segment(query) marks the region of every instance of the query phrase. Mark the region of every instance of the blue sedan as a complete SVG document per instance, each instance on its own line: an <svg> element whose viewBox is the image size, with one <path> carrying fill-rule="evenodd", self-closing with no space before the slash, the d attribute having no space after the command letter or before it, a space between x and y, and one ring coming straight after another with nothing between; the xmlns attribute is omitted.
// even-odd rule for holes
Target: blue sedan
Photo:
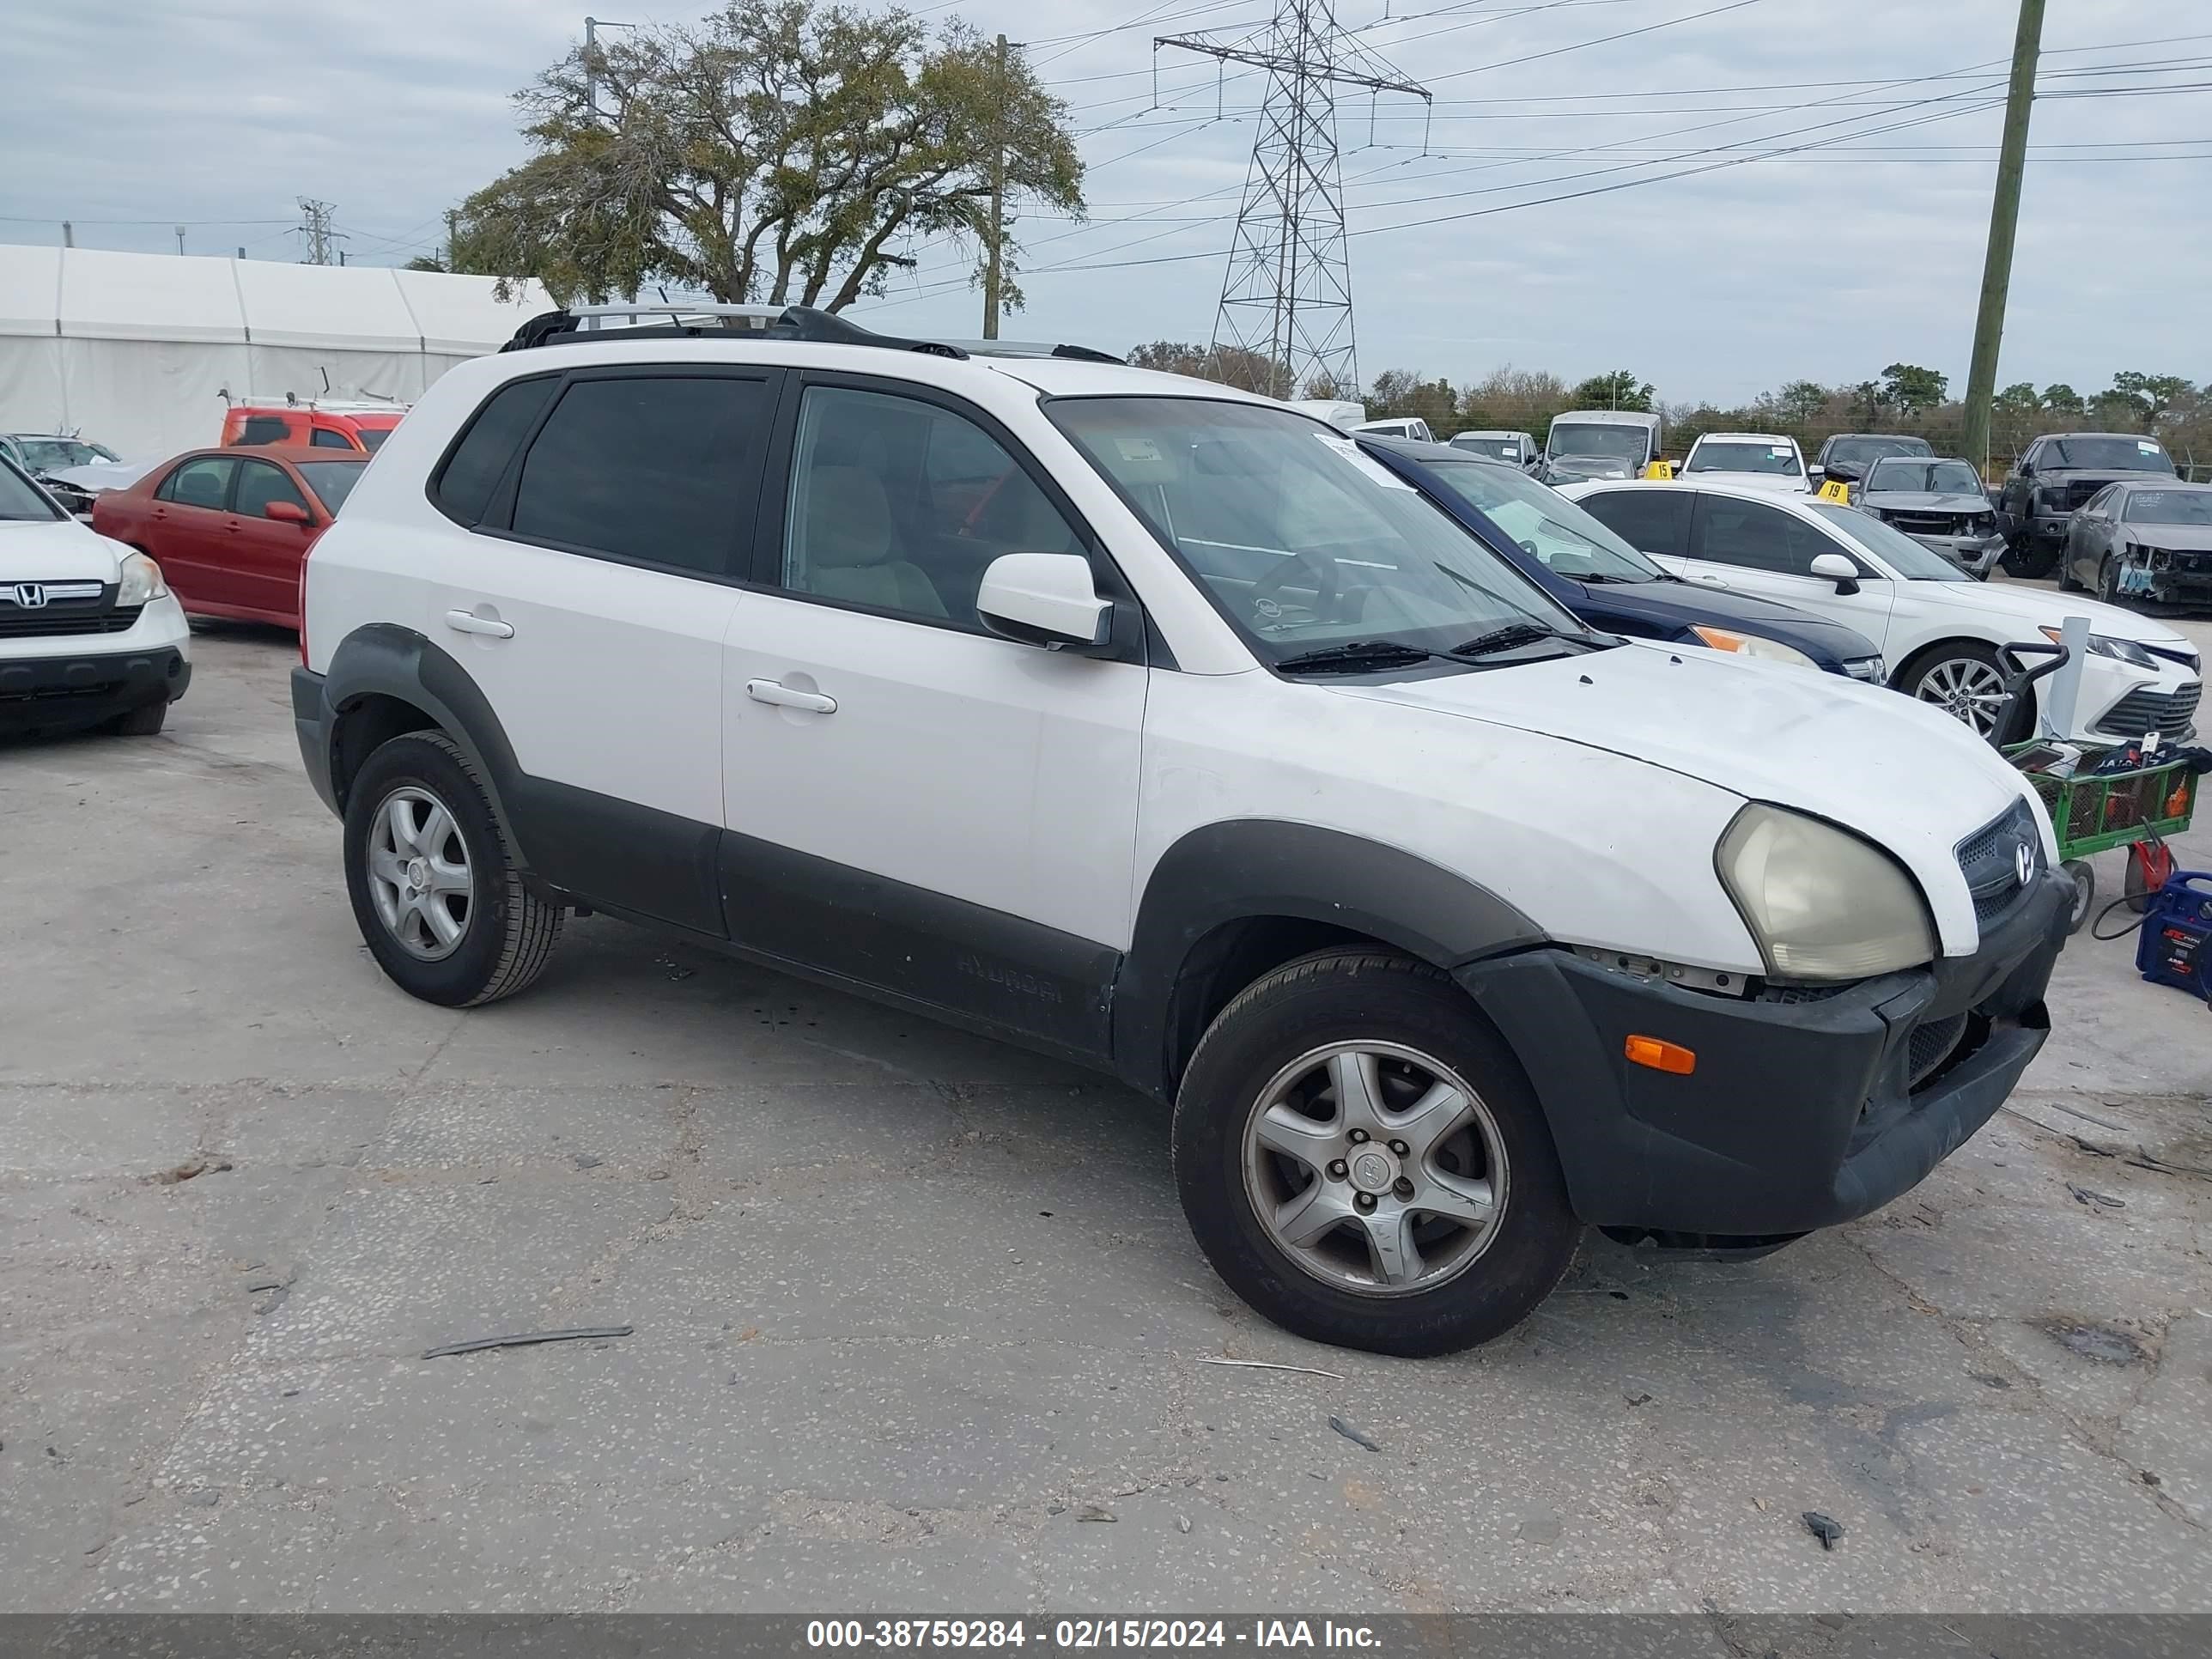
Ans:
<svg viewBox="0 0 2212 1659"><path fill-rule="evenodd" d="M1666 571L1572 501L1513 468L1450 447L1362 435L1360 446L1486 541L1588 624L1613 634L1711 648L1820 669L1879 685L1887 679L1881 656L1873 642L1852 628L1771 601L1684 581Z"/></svg>

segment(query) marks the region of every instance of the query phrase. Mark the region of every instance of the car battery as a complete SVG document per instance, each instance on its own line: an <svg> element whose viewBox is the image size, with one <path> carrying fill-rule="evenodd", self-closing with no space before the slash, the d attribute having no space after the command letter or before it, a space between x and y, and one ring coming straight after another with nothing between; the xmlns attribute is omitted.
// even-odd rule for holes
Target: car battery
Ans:
<svg viewBox="0 0 2212 1659"><path fill-rule="evenodd" d="M2136 967L2145 980L2180 988L2212 1003L2212 872L2176 871L2153 897L2142 925L2137 945Z"/></svg>

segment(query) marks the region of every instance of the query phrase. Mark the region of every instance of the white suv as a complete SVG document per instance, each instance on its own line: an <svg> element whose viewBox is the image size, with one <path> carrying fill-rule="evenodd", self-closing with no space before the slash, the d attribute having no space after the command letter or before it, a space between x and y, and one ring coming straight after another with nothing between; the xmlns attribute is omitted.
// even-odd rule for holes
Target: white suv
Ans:
<svg viewBox="0 0 2212 1659"><path fill-rule="evenodd" d="M2019 775L1939 710L1829 677L1595 635L1343 434L1274 402L1060 349L1017 353L892 341L796 309L752 338L644 328L594 339L532 325L530 345L452 370L399 426L308 562L295 712L307 772L340 816L351 903L375 959L408 992L448 1006L488 1002L536 976L569 908L602 910L1097 1067L1173 1103L1176 1176L1198 1243L1234 1289L1281 1324L1316 1339L1404 1354L1444 1352L1506 1330L1550 1291L1588 1224L1665 1245L1757 1251L1873 1209L1909 1188L1993 1114L2046 1036L2043 996L2069 898L2044 817Z"/></svg>
<svg viewBox="0 0 2212 1659"><path fill-rule="evenodd" d="M184 695L191 678L189 630L185 615L151 557L97 534L73 518L10 461L0 456L0 737L100 727L134 736L159 733L170 703Z"/></svg>

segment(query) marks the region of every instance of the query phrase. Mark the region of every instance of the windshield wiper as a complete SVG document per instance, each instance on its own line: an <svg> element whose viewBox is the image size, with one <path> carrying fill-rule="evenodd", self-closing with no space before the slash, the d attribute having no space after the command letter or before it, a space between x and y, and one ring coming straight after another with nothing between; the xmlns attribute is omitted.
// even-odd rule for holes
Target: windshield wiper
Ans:
<svg viewBox="0 0 2212 1659"><path fill-rule="evenodd" d="M1361 672L1409 665L1431 659L1439 653L1397 641L1377 639L1350 641L1301 653L1275 663L1279 672Z"/></svg>
<svg viewBox="0 0 2212 1659"><path fill-rule="evenodd" d="M1580 645L1587 642L1583 636L1533 622L1514 622L1490 630L1457 646L1445 654L1454 658L1478 657L1550 639L1557 639Z"/></svg>

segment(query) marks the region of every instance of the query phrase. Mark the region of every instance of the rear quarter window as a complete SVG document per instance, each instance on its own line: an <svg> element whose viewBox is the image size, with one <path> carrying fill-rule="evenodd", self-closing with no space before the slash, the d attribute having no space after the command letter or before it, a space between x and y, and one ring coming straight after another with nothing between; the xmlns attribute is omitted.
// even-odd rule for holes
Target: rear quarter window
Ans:
<svg viewBox="0 0 2212 1659"><path fill-rule="evenodd" d="M557 376L541 376L509 382L495 392L477 410L434 479L431 492L433 501L449 518L471 527L483 521L492 498L520 448L547 405L559 383Z"/></svg>

